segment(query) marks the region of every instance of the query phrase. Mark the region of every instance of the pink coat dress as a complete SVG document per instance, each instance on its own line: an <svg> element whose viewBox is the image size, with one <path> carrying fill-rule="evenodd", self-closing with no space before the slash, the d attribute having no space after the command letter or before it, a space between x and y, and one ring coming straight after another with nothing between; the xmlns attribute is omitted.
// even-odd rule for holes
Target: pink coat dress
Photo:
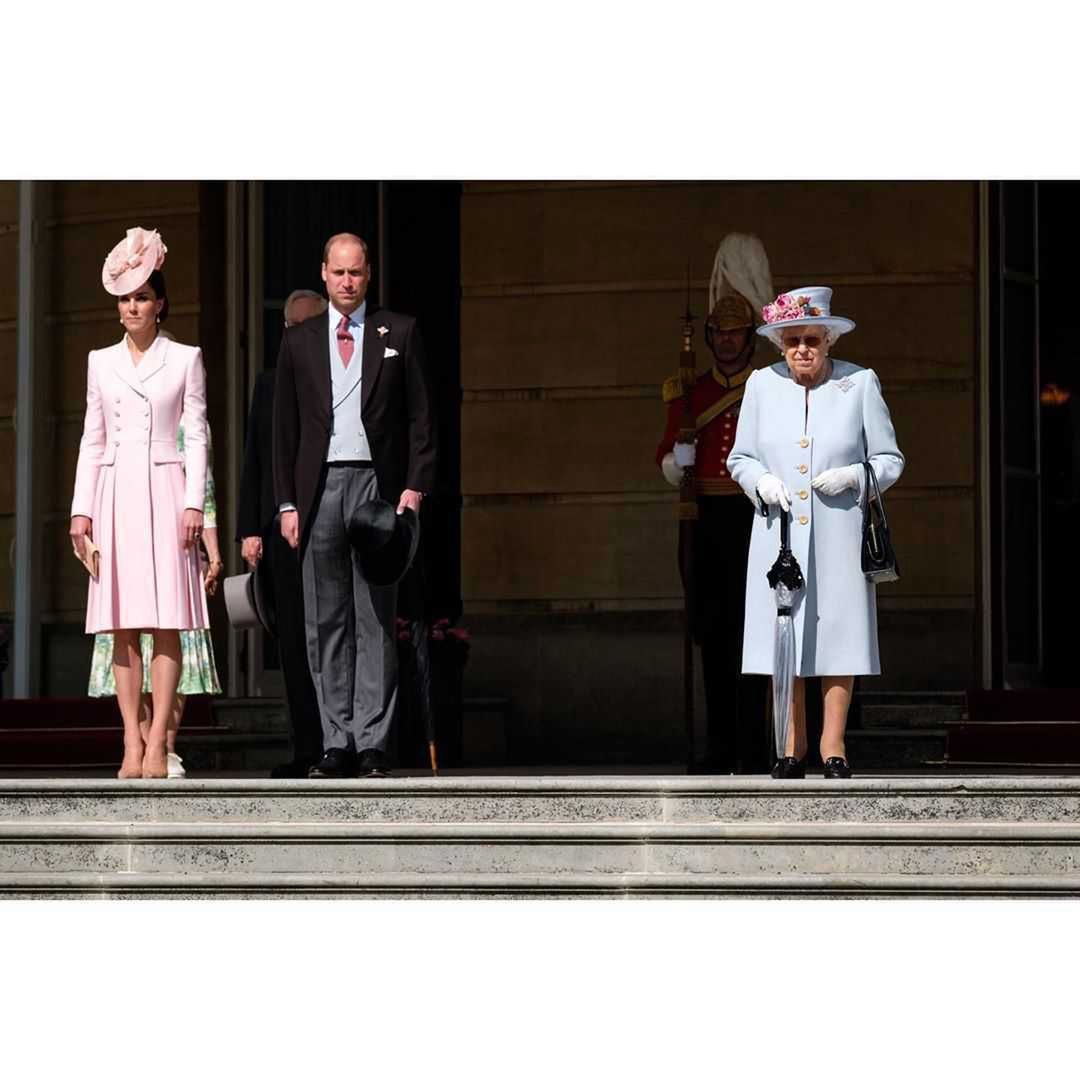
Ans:
<svg viewBox="0 0 1080 1080"><path fill-rule="evenodd" d="M182 522L184 508L203 509L207 466L207 431L204 369L200 350L158 336L137 367L132 361L126 338L116 345L89 353L86 416L78 460L71 516L84 515L92 520L92 538L101 551L99 577L89 583L86 631L92 633L122 629L199 629L210 625L196 547L183 547ZM177 428L182 414L185 419L186 463L177 450Z"/></svg>

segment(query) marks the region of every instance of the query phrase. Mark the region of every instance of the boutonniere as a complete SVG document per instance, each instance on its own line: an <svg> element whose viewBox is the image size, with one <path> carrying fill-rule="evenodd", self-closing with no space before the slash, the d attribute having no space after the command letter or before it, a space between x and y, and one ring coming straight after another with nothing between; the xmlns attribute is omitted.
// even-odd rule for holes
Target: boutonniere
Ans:
<svg viewBox="0 0 1080 1080"><path fill-rule="evenodd" d="M377 331L380 337L384 337L389 331L389 327L382 325L377 328Z"/></svg>
<svg viewBox="0 0 1080 1080"><path fill-rule="evenodd" d="M837 385L841 391L846 393L854 387L854 384L848 376L844 376L841 380L838 381Z"/></svg>
<svg viewBox="0 0 1080 1080"><path fill-rule="evenodd" d="M394 357L398 355L398 350L389 347L384 350L384 358Z"/></svg>

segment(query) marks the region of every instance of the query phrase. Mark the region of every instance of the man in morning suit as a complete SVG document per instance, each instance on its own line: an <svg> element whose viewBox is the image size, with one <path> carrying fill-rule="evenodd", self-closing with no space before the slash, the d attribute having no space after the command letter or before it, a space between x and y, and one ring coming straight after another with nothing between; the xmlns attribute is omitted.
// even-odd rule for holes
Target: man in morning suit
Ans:
<svg viewBox="0 0 1080 1080"><path fill-rule="evenodd" d="M364 579L361 560L349 541L349 527L363 516L363 507L379 499L418 514L422 496L434 487L436 452L433 411L421 337L415 318L387 311L366 299L371 274L366 244L360 237L345 232L331 237L324 248L322 272L330 303L327 312L285 330L279 355L274 403L273 459L275 499L281 512L281 536L300 553L308 656L320 710L324 756L308 775L317 778L385 776L397 694L396 586L377 588Z"/></svg>
<svg viewBox="0 0 1080 1080"><path fill-rule="evenodd" d="M322 735L319 708L308 664L300 567L296 554L282 537L277 519L277 505L273 499L272 431L275 368L262 372L256 381L250 407L239 495L237 538L243 558L253 569L262 558L268 558L276 621L276 635L286 695L293 748L292 760L275 766L270 774L273 779L303 778L322 757ZM292 291L284 305L285 327L294 326L327 310L327 300L308 289Z"/></svg>

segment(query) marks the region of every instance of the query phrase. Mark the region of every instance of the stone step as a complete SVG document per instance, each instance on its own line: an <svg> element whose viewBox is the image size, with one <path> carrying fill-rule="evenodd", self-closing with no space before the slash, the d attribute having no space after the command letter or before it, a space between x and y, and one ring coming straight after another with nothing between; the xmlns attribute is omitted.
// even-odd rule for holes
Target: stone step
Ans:
<svg viewBox="0 0 1080 1080"><path fill-rule="evenodd" d="M291 758L291 742L288 734L276 731L254 732L225 732L202 735L187 732L181 727L177 740L177 751L183 758L186 770L198 772L258 771L268 773L273 766Z"/></svg>
<svg viewBox="0 0 1080 1080"><path fill-rule="evenodd" d="M966 698L964 692L921 692L859 691L856 695L851 721L845 740L849 755L855 768L863 770L907 769L940 766L946 761L946 732L948 724L963 718Z"/></svg>
<svg viewBox="0 0 1080 1080"><path fill-rule="evenodd" d="M927 729L943 729L947 723L961 720L965 711L962 703L948 705L934 704L911 704L886 703L882 704L863 704L859 716L859 727L866 730L885 729L916 732Z"/></svg>
<svg viewBox="0 0 1080 1080"><path fill-rule="evenodd" d="M68 897L99 899L134 897L167 899L189 897L216 899L376 898L385 899L448 898L653 898L678 897L716 898L853 897L1080 897L1080 877L1074 874L1031 876L983 874L946 875L924 874L723 874L563 873L550 875L510 873L496 875L455 873L385 874L195 873L171 874L117 873L0 873L0 899L42 899Z"/></svg>
<svg viewBox="0 0 1080 1080"><path fill-rule="evenodd" d="M214 697L212 709L217 722L227 726L233 732L263 735L277 734L287 736L289 732L288 710L282 698L236 698Z"/></svg>
<svg viewBox="0 0 1080 1080"><path fill-rule="evenodd" d="M984 776L880 777L831 780L774 781L767 777L694 777L674 776L483 776L340 781L243 779L155 781L0 779L0 823L65 822L210 824L245 823L408 823L423 824L516 823L617 823L648 824L778 822L1024 822L1054 824L1080 821L1080 776Z"/></svg>
<svg viewBox="0 0 1080 1080"><path fill-rule="evenodd" d="M883 727L868 729L851 729L845 733L845 747L853 767L860 770L907 769L918 766L943 765L946 759L947 729L943 727L909 728L899 729Z"/></svg>
<svg viewBox="0 0 1080 1080"><path fill-rule="evenodd" d="M962 705L966 701L968 692L964 690L945 691L941 690L930 691L878 690L857 689L855 695L856 700L869 704L892 703L906 703L948 705Z"/></svg>
<svg viewBox="0 0 1080 1080"><path fill-rule="evenodd" d="M397 823L318 823L141 824L69 822L0 824L0 873L200 873L214 872L336 874L436 873L501 874L738 874L754 876L799 873L819 875L958 875L982 874L1051 876L1074 875L1080 888L1080 826L1074 824L990 823L844 823L648 824L473 823L460 825Z"/></svg>
<svg viewBox="0 0 1080 1080"><path fill-rule="evenodd" d="M896 777L778 782L765 778L658 776L497 776L345 782L236 780L118 782L114 780L0 780L0 896L384 896L739 895L1080 895L1080 777Z"/></svg>

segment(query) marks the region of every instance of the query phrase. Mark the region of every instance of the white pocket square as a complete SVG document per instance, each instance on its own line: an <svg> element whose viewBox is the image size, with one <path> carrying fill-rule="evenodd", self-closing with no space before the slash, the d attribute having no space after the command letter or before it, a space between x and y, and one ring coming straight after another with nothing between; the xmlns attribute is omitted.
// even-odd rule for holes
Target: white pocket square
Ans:
<svg viewBox="0 0 1080 1080"><path fill-rule="evenodd" d="M393 357L399 355L397 350L393 348L386 348L384 352L384 358Z"/></svg>

